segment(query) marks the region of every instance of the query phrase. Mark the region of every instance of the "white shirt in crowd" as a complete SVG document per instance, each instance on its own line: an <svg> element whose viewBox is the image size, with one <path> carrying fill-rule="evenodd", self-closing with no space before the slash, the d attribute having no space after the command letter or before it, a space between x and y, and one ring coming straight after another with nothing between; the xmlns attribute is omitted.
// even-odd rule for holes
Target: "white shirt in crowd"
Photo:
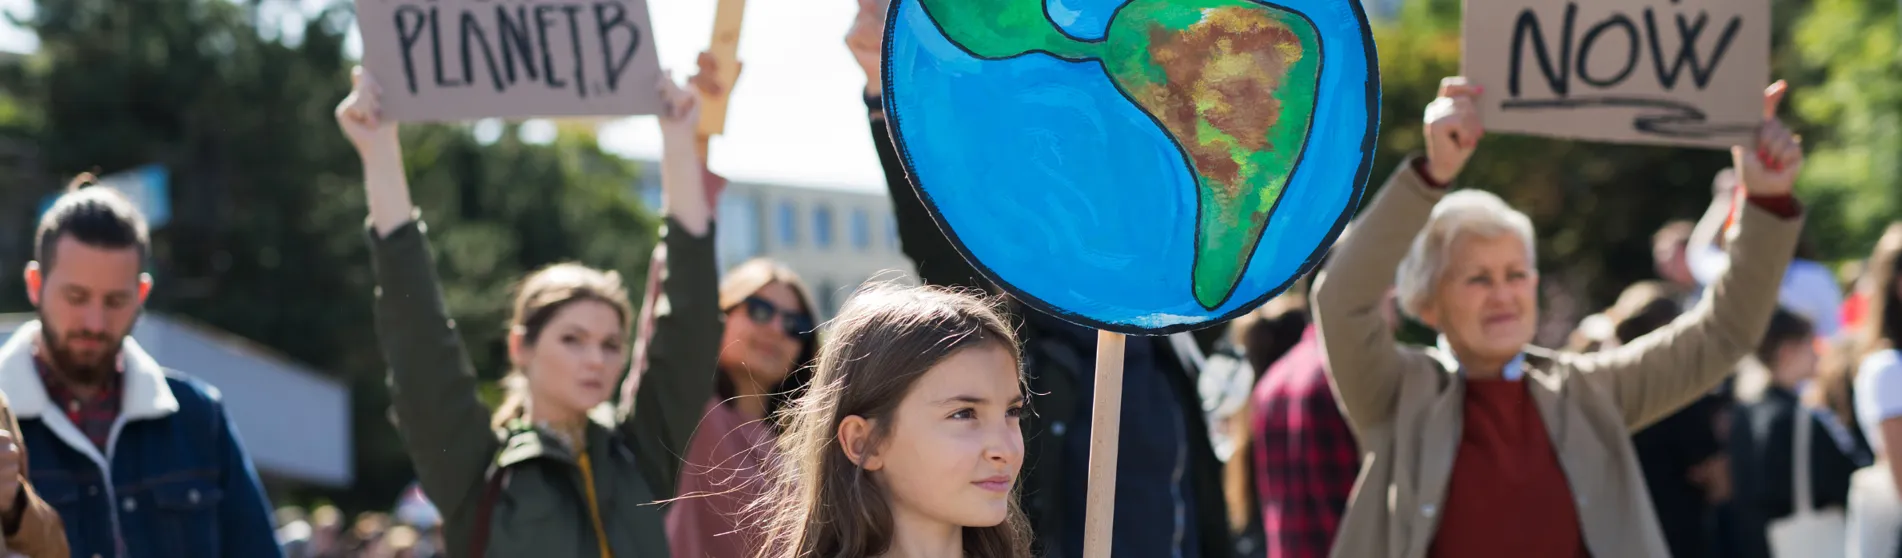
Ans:
<svg viewBox="0 0 1902 558"><path fill-rule="evenodd" d="M1883 445L1881 423L1885 420L1902 416L1902 350L1891 349L1872 354L1861 363L1854 383L1855 393L1854 406L1858 421L1875 455L1881 458Z"/></svg>

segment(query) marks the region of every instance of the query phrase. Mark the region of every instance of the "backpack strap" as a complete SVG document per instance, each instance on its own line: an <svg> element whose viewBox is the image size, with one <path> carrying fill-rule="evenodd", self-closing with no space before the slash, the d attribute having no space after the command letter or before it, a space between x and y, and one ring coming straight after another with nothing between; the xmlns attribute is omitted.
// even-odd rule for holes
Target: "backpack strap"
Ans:
<svg viewBox="0 0 1902 558"><path fill-rule="evenodd" d="M469 558L484 558L489 540L493 510L508 471L497 467L491 467L484 491L478 504L476 522L472 534Z"/></svg>

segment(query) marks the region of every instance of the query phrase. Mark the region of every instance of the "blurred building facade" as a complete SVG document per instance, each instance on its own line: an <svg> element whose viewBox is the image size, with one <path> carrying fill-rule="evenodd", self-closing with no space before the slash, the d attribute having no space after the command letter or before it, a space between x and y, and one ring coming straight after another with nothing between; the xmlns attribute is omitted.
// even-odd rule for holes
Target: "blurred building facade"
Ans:
<svg viewBox="0 0 1902 558"><path fill-rule="evenodd" d="M914 268L900 250L889 196L882 191L853 189L845 187L777 184L737 181L729 182L718 204L719 224L715 231L719 265L723 270L760 256L787 263L812 288L820 319L830 318L860 285L873 278L915 284ZM643 164L643 179L636 189L646 206L658 210L662 197L657 164Z"/></svg>

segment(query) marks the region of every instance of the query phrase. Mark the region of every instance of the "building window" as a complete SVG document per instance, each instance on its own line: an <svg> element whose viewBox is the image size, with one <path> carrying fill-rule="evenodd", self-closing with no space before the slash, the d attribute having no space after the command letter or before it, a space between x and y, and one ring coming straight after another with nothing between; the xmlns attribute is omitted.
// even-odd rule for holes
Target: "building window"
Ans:
<svg viewBox="0 0 1902 558"><path fill-rule="evenodd" d="M895 251L902 250L901 242L896 224L895 216L889 214L885 216L886 233L888 245Z"/></svg>
<svg viewBox="0 0 1902 558"><path fill-rule="evenodd" d="M855 249L862 252L869 251L871 247L870 217L868 211L862 208L855 208L851 214L850 229L851 241Z"/></svg>
<svg viewBox="0 0 1902 558"><path fill-rule="evenodd" d="M794 247L798 244L796 208L790 200L780 202L777 212L777 225L779 241L782 246L789 247Z"/></svg>
<svg viewBox="0 0 1902 558"><path fill-rule="evenodd" d="M765 228L758 199L752 196L728 191L719 199L718 212L721 221L716 229L716 252L718 264L721 269L727 269L761 254Z"/></svg>
<svg viewBox="0 0 1902 558"><path fill-rule="evenodd" d="M817 249L829 249L832 243L833 223L833 215L831 209L823 204L814 208L813 218L814 240Z"/></svg>

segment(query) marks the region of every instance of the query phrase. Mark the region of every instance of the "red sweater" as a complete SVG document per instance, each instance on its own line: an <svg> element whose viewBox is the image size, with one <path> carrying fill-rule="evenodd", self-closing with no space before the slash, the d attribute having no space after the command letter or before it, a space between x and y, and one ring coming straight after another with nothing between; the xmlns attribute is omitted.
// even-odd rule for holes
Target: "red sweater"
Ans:
<svg viewBox="0 0 1902 558"><path fill-rule="evenodd" d="M1460 445L1443 504L1443 515L1428 556L1432 558L1518 557L1577 558L1588 557L1571 491L1535 403L1522 381L1469 379L1465 380L1464 417Z"/></svg>

